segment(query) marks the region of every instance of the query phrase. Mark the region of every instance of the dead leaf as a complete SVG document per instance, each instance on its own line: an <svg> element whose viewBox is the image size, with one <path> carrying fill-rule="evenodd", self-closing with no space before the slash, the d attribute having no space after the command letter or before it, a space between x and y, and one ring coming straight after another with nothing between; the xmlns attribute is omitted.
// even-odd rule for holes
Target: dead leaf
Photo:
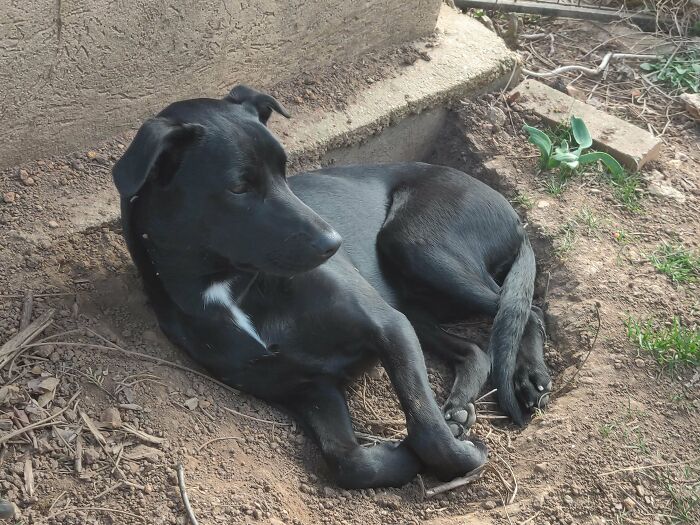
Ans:
<svg viewBox="0 0 700 525"><path fill-rule="evenodd" d="M17 386L13 385L7 385L0 388L0 405L8 405L13 404L22 399L22 397L20 394L20 390Z"/></svg>

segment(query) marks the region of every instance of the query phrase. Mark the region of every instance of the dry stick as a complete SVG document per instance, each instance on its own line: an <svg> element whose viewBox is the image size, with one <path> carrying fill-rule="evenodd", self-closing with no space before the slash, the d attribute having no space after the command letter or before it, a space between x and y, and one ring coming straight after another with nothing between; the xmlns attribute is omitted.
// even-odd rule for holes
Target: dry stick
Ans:
<svg viewBox="0 0 700 525"><path fill-rule="evenodd" d="M0 445L1 445L16 437L33 430L53 425L53 420L55 419L69 409L71 404L78 396L82 392L79 389L70 399L64 408L52 415L35 423L29 425L4 435L0 437Z"/></svg>
<svg viewBox="0 0 700 525"><path fill-rule="evenodd" d="M522 70L523 74L537 78L546 78L555 76L572 71L579 71L588 76L598 76L606 70L611 60L622 59L632 59L651 60L656 58L656 55L644 54L613 53L609 51L603 58L600 64L595 68L589 68L584 66L574 65L562 66L554 69L548 72L536 72L528 70L524 68Z"/></svg>
<svg viewBox="0 0 700 525"><path fill-rule="evenodd" d="M49 310L18 333L0 347L0 371L17 356L23 351L27 344L33 340L45 329L52 323L52 318L54 314L55 310Z"/></svg>
<svg viewBox="0 0 700 525"><path fill-rule="evenodd" d="M200 377L216 384L224 389L236 394L240 394L239 391L227 385L204 373L176 363L149 355L124 349L117 344L107 341L113 346L108 346L85 343L57 342L55 340L52 344L60 344L66 346L84 347L100 351L108 351L112 350L120 352L125 355L153 362L157 364L170 367L194 374ZM42 346L41 342L28 346ZM97 335L97 334L88 328L89 331Z"/></svg>
<svg viewBox="0 0 700 525"><path fill-rule="evenodd" d="M58 515L68 512L87 512L91 511L104 512L119 514L129 516L140 520L146 522L145 518L141 516L122 510L103 507L94 507L72 507L61 509L53 514L48 516L48 518L53 518Z"/></svg>
<svg viewBox="0 0 700 525"><path fill-rule="evenodd" d="M76 473L80 474L82 471L82 436L81 431L82 433L82 426L81 429L78 433L76 440L75 453L74 468L75 466Z"/></svg>
<svg viewBox="0 0 700 525"><path fill-rule="evenodd" d="M595 312L597 320L597 326L594 338L585 357L571 378L564 383L561 387L552 394L555 396L570 386L577 377L580 372L585 365L591 354L597 342L601 327L600 307L600 303L596 302L595 305Z"/></svg>
<svg viewBox="0 0 700 525"><path fill-rule="evenodd" d="M462 477L456 478L449 482L432 488L425 491L425 497L427 498L435 496L435 495L461 487L473 481L481 478L484 472L484 465Z"/></svg>
<svg viewBox="0 0 700 525"><path fill-rule="evenodd" d="M50 515L52 510L54 507L58 502L67 492L65 489L64 491L59 494L52 503L49 508L47 512L47 515Z"/></svg>
<svg viewBox="0 0 700 525"><path fill-rule="evenodd" d="M184 476L184 468L181 462L176 467L177 472L178 484L181 496L191 525L198 525L196 518L190 504L188 495L186 490Z"/></svg>
<svg viewBox="0 0 700 525"><path fill-rule="evenodd" d="M31 290L26 293L24 300L20 322L20 331L23 330L30 324L33 310L33 306L34 298L33 293Z"/></svg>
<svg viewBox="0 0 700 525"><path fill-rule="evenodd" d="M622 472L631 472L638 471L655 468L660 468L676 466L680 466L700 461L700 456L696 456L695 458L685 461L670 463L657 464L624 468L598 474L600 476L606 476Z"/></svg>
<svg viewBox="0 0 700 525"><path fill-rule="evenodd" d="M475 403L477 403L483 400L489 396L497 392L497 389L492 389L492 390L483 395L477 399L476 399Z"/></svg>
<svg viewBox="0 0 700 525"><path fill-rule="evenodd" d="M233 436L228 436L224 437L221 437L212 439L206 442L199 446L196 450L196 452L199 452L204 448L210 444L221 441L228 440L233 440L242 441L242 438Z"/></svg>

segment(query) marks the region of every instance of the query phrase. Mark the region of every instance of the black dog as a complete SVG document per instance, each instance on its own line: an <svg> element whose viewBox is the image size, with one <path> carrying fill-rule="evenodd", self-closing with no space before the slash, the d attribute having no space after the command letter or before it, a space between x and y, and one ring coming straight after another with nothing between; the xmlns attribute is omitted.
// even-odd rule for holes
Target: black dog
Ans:
<svg viewBox="0 0 700 525"><path fill-rule="evenodd" d="M453 169L416 163L324 169L286 179L284 150L265 125L273 110L288 116L274 98L239 85L224 100L200 99L177 102L144 124L112 172L121 197L123 229L126 241L164 333L222 381L289 409L309 428L340 485L351 488L405 485L423 468L446 480L484 465L488 455L482 442L456 439L445 419L469 426L474 420L472 402L492 372L502 407L521 425L524 419L520 404L527 408L545 404L551 384L543 358L543 324L540 310L531 306L536 265L531 246L514 210L503 197L479 181ZM398 445L359 446L354 436L344 393L346 385L379 359L387 371L406 415L408 437ZM450 358L457 373L443 416L431 392L421 347ZM475 312L495 315L488 355L475 345L442 330L439 323L460 320Z"/></svg>

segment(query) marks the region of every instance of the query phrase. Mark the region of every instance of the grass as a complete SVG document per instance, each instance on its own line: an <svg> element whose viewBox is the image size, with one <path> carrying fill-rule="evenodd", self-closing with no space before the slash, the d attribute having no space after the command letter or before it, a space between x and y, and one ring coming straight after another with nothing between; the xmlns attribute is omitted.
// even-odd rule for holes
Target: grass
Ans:
<svg viewBox="0 0 700 525"><path fill-rule="evenodd" d="M577 215L577 221L579 225L585 228L587 237L591 237L595 236L600 228L600 220L589 208L585 207L581 209Z"/></svg>
<svg viewBox="0 0 700 525"><path fill-rule="evenodd" d="M700 255L695 254L681 245L677 244L663 243L650 257L650 261L656 270L666 275L676 284L694 282L700 275Z"/></svg>
<svg viewBox="0 0 700 525"><path fill-rule="evenodd" d="M641 179L637 173L631 173L625 170L620 174L615 175L608 173L601 175L608 184L612 187L614 196L624 207L630 211L639 211L641 208Z"/></svg>
<svg viewBox="0 0 700 525"><path fill-rule="evenodd" d="M528 194L524 193L518 193L515 197L512 202L518 205L527 210L531 209L534 205L534 201Z"/></svg>
<svg viewBox="0 0 700 525"><path fill-rule="evenodd" d="M700 522L700 481L698 478L698 468L690 464L678 470L676 474L672 476L666 473L661 473L657 474L656 478L657 483L664 489L668 498L669 508L667 513L671 524L695 524Z"/></svg>
<svg viewBox="0 0 700 525"><path fill-rule="evenodd" d="M609 438L613 433L617 426L613 423L605 423L599 427L599 432L603 438Z"/></svg>
<svg viewBox="0 0 700 525"><path fill-rule="evenodd" d="M577 224L574 218L565 224L560 230L560 235L555 246L555 251L560 258L564 258L573 248L575 244L577 235L576 228Z"/></svg>
<svg viewBox="0 0 700 525"><path fill-rule="evenodd" d="M684 326L678 318L674 317L671 322L659 327L651 320L642 322L631 318L626 321L628 337L642 349L650 353L664 369L672 370L679 366L700 366L700 328L696 326L690 327Z"/></svg>

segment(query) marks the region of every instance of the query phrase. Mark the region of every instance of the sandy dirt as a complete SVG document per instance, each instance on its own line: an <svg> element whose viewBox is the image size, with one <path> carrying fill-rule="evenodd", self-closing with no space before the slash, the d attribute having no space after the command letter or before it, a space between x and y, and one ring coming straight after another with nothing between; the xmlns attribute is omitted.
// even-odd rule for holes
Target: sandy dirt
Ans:
<svg viewBox="0 0 700 525"><path fill-rule="evenodd" d="M0 374L0 496L19 505L17 523L78 524L186 524L174 466L183 463L190 500L200 523L301 524L508 524L699 523L698 476L700 405L700 379L694 369L661 370L654 360L628 340L624 321L629 317L668 319L675 314L688 324L699 322L698 284L676 285L654 269L647 259L663 240L680 241L698 251L700 239L698 129L680 114L667 130L662 158L644 170L680 190L685 202L653 197L644 191L639 212L627 210L597 173L573 177L559 197L546 192L547 175L538 175L536 153L519 131L523 122L538 123L492 94L462 105L448 139L436 145L436 159L484 179L513 200L527 225L539 259L536 302L546 307L548 331L547 359L556 380L551 408L522 430L502 421L487 396L478 408L482 416L471 432L488 442L492 456L482 480L433 498L425 498L423 488L438 484L429 475L400 489L341 491L330 482L316 448L285 414L245 394L237 393L183 367L200 370L160 334L115 222L74 233L63 226L68 213L61 201L68 194L84 196L87 208L94 188L111 186L110 169L128 142L122 137L72 155L39 161L0 173L0 269L0 343L19 333L28 292L33 293L31 320L50 314L51 323ZM349 392L357 432L385 439L402 437L405 421L381 367L358 379ZM445 399L453 377L442 363L429 359L431 380L439 402ZM485 344L489 326L479 319L450 327ZM320 104L312 96L277 92L287 104ZM321 103L331 111L347 98L324 94ZM398 74L403 57L399 54L383 74ZM365 80L380 72L358 66L356 78ZM27 433L21 428L46 421L48 425ZM594 227L580 217L595 216ZM152 358L165 360L177 366L154 363Z"/></svg>

